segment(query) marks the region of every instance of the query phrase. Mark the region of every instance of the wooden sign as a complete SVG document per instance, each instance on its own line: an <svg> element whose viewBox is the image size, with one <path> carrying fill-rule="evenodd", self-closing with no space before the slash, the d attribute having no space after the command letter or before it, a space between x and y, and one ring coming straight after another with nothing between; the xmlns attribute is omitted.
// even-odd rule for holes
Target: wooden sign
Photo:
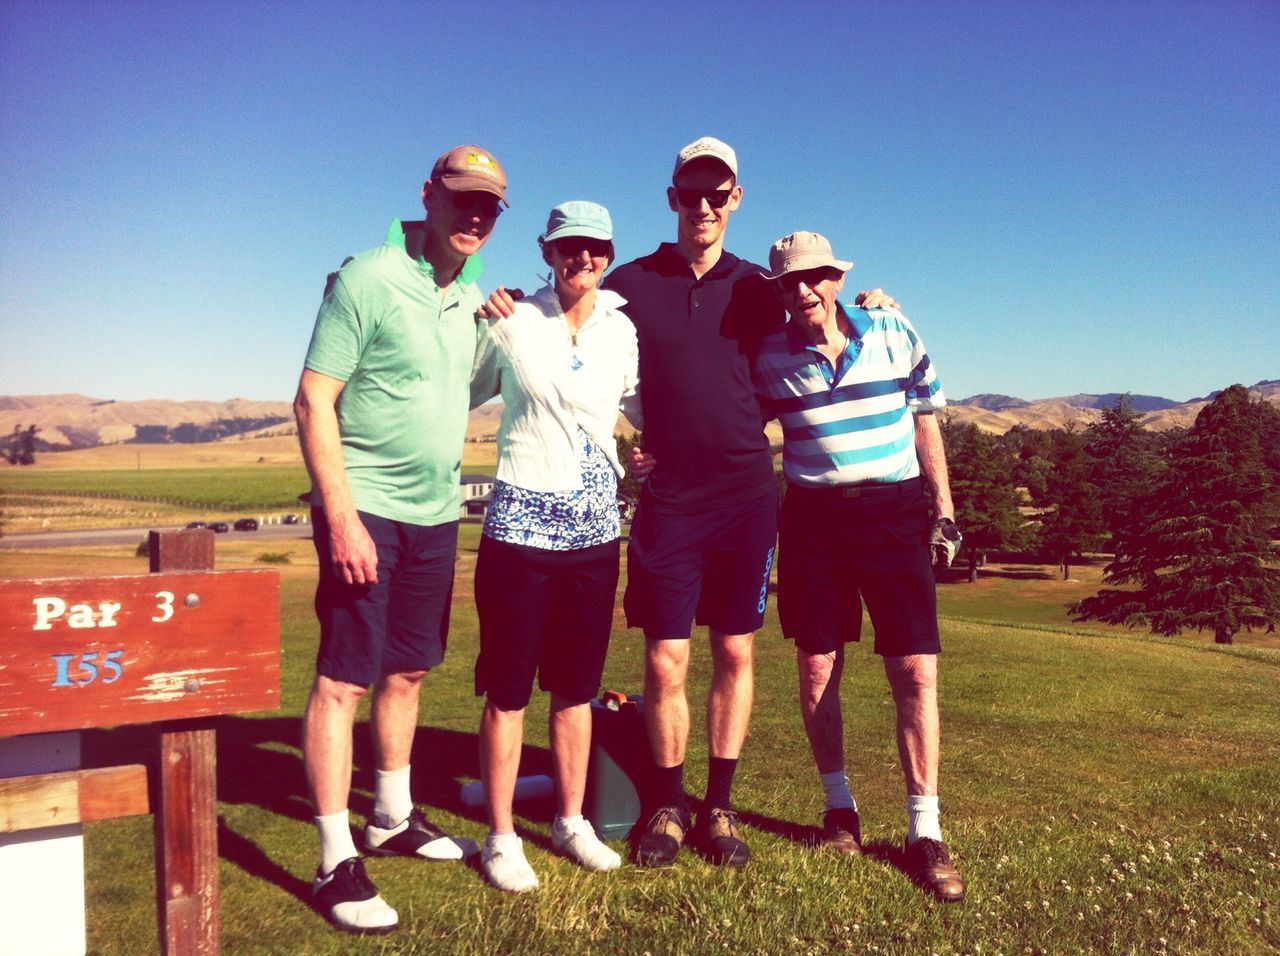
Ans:
<svg viewBox="0 0 1280 956"><path fill-rule="evenodd" d="M4 581L0 582L0 736L159 721L271 709L279 707L279 581L276 572L251 570Z"/></svg>

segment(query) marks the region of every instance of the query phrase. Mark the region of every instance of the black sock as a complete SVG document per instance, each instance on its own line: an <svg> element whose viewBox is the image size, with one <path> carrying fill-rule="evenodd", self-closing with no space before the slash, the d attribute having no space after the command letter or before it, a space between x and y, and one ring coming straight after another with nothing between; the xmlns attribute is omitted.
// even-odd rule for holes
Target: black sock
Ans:
<svg viewBox="0 0 1280 956"><path fill-rule="evenodd" d="M685 807L683 779L684 764L682 763L673 767L663 767L655 765L653 769L654 775L653 781L654 801L654 807L661 807L670 806Z"/></svg>
<svg viewBox="0 0 1280 956"><path fill-rule="evenodd" d="M731 809L730 793L738 761L738 758L723 758L709 757L707 788L704 803L704 810L714 809Z"/></svg>

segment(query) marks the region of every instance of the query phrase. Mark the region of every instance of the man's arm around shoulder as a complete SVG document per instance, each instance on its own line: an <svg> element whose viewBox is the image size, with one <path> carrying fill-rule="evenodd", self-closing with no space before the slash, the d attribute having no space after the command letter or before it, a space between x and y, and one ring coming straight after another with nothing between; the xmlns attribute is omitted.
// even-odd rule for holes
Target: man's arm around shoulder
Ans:
<svg viewBox="0 0 1280 956"><path fill-rule="evenodd" d="M311 477L314 502L323 509L329 526L330 550L334 573L346 582L356 584L377 583L377 556L376 549L355 508L346 476L336 405L346 383L310 369L304 369L294 403L294 409L304 461Z"/></svg>

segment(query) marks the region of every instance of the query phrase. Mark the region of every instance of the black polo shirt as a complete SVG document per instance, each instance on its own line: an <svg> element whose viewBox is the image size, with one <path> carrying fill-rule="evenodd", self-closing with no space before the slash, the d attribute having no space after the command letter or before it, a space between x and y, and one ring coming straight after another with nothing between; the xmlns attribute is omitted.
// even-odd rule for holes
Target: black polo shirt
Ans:
<svg viewBox="0 0 1280 956"><path fill-rule="evenodd" d="M782 322L781 308L762 277L764 270L725 251L712 269L698 279L673 245L663 243L654 253L616 268L605 284L628 301L623 309L636 326L639 348L640 389L645 423L644 447L658 457L657 467L645 486L645 499L667 510L687 513L753 499L776 487L771 454L751 376L751 356L760 338Z"/></svg>

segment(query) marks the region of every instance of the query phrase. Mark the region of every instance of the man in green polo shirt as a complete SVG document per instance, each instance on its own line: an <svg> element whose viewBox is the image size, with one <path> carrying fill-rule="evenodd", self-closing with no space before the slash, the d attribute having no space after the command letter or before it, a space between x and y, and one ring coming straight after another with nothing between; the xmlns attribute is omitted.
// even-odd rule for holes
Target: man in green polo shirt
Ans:
<svg viewBox="0 0 1280 956"><path fill-rule="evenodd" d="M357 852L348 821L353 722L360 699L372 685L371 724L376 764L374 813L364 832L364 850L371 855L405 855L437 860L463 858L477 851L473 841L452 837L431 823L412 803L409 766L422 677L443 659L448 627L460 503L460 463L474 359L488 326L474 315L483 298L474 282L482 269L478 256L505 202L506 175L491 154L476 146L460 146L439 157L422 189L426 220L394 224L384 245L351 258L330 280L313 331L295 404L301 446L312 482L314 536L320 567L316 604L321 630L316 672L303 723L304 762L322 848L313 889L313 904L333 925L350 932L390 932L399 916L378 894Z"/></svg>

